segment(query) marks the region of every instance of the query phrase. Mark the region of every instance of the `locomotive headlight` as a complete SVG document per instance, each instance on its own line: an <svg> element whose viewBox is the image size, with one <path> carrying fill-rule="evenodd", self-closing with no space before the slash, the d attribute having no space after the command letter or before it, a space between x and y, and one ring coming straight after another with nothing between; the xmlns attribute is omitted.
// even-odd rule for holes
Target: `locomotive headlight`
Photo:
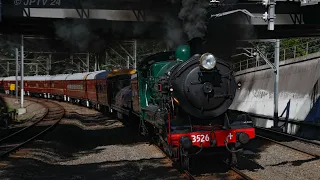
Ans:
<svg viewBox="0 0 320 180"><path fill-rule="evenodd" d="M216 59L213 54L209 53L207 53L203 54L200 58L200 64L202 67L203 68L207 70L209 70L213 69L216 65Z"/></svg>

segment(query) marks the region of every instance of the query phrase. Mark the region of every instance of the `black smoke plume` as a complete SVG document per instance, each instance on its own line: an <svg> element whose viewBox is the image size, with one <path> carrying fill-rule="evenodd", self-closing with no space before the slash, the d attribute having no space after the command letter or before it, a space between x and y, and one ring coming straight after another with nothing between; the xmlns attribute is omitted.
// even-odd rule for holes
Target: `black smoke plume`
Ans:
<svg viewBox="0 0 320 180"><path fill-rule="evenodd" d="M89 28L86 24L74 22L68 22L60 21L56 23L55 22L56 35L60 38L64 40L73 46L77 47L81 51L86 49L88 46L92 37L91 32Z"/></svg>
<svg viewBox="0 0 320 180"><path fill-rule="evenodd" d="M207 48L206 50L213 53L217 56L227 61L232 62L233 60L231 56L238 53L236 49L239 45L239 41L243 40L252 39L256 39L256 33L254 28L247 19L247 16L242 13L236 13L230 15L217 18L211 18L208 24L208 27L206 39L206 43L205 47Z"/></svg>
<svg viewBox="0 0 320 180"><path fill-rule="evenodd" d="M164 16L165 27L166 35L165 33L165 38L166 42L170 48L175 48L180 45L185 43L187 39L183 30L182 25L178 18L177 18L172 15L168 14Z"/></svg>
<svg viewBox="0 0 320 180"><path fill-rule="evenodd" d="M207 15L207 9L209 6L209 2L206 0L182 0L182 5L181 9L179 13L179 18L182 20L183 24L183 28L185 32L188 36L189 40L194 38L197 37L204 37L206 33L207 27L206 23Z"/></svg>

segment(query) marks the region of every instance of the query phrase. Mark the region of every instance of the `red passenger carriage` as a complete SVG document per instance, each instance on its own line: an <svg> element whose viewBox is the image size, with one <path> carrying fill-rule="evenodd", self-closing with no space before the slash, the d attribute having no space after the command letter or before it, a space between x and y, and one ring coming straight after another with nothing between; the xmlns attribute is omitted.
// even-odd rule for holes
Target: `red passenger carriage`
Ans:
<svg viewBox="0 0 320 180"><path fill-rule="evenodd" d="M102 103L103 102L107 102L105 98L106 96L107 98L107 92L103 90L106 89L106 78L109 72L104 70L103 71L99 71L93 72L87 76L86 81L87 87L87 91L88 99L89 103L87 105L91 106L96 107L100 110L100 106L98 106L99 102L98 100L100 99ZM102 105L108 105L105 103L103 104L99 104Z"/></svg>
<svg viewBox="0 0 320 180"><path fill-rule="evenodd" d="M87 73L78 73L67 76L66 81L66 85L67 91L66 89L66 94L68 101L76 102L80 102L82 100L86 100L88 99L87 88L86 77L91 73L85 72Z"/></svg>
<svg viewBox="0 0 320 180"><path fill-rule="evenodd" d="M65 101L67 100L66 97L66 78L70 75L68 74L62 74L60 75L52 76L50 80L50 85L47 89L49 94L49 97L53 96L54 98L59 99L64 99Z"/></svg>
<svg viewBox="0 0 320 180"><path fill-rule="evenodd" d="M3 84L4 90L6 94L10 94L10 85L13 84L15 85L16 81L15 83L16 79L15 76L10 76L12 77L7 77L3 79ZM18 80L20 80L20 78L18 75Z"/></svg>
<svg viewBox="0 0 320 180"><path fill-rule="evenodd" d="M26 76L24 79L24 90L27 95L32 96L38 96L43 97L47 92L47 88L45 87L45 83L47 79L51 76Z"/></svg>

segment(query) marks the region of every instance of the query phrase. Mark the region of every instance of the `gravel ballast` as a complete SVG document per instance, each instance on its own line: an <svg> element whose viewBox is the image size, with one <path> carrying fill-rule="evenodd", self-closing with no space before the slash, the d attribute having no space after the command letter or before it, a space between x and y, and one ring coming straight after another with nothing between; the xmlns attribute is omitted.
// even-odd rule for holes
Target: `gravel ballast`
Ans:
<svg viewBox="0 0 320 180"><path fill-rule="evenodd" d="M301 152L296 151L280 145L268 142L264 140L256 140L250 144L252 144L256 147L258 147L254 153L245 155L244 154L245 158L240 158L240 162L239 169L242 169L242 173L243 172L252 178L262 180L278 180L282 179L289 180L302 180L311 179L309 180L319 179L320 175L320 160L314 157ZM248 166L251 165L256 166L253 168Z"/></svg>
<svg viewBox="0 0 320 180"><path fill-rule="evenodd" d="M30 119L35 117L39 117L43 115L46 113L46 109L48 109L39 103L24 99L24 106L26 109L26 113L22 115L19 115L17 121L22 122ZM11 108L16 109L20 108L20 101L12 97L3 97L6 102Z"/></svg>
<svg viewBox="0 0 320 180"><path fill-rule="evenodd" d="M178 171L172 167L171 163L160 150L153 145L150 145L131 128L126 127L120 122L114 119L110 119L106 124L87 127L74 119L64 119L61 124L41 138L21 149L0 163L0 179L69 179L153 179L184 179Z"/></svg>

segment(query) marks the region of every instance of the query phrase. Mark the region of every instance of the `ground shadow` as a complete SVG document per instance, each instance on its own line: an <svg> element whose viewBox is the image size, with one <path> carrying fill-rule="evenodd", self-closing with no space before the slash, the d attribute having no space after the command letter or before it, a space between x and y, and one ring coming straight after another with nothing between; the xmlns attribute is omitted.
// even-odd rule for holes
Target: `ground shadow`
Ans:
<svg viewBox="0 0 320 180"><path fill-rule="evenodd" d="M32 159L10 159L10 166L2 168L4 171L0 174L1 179L22 179L26 180L30 179L34 180L38 179L55 180L55 179L60 180L66 179L67 180L88 179L92 180L107 179L137 179L141 180L154 179L180 179L179 174L170 167L167 167L165 162L162 162L157 159L144 160L132 161L127 161L107 163L97 163L77 165L71 165L67 166L63 165L53 165L45 163Z"/></svg>

